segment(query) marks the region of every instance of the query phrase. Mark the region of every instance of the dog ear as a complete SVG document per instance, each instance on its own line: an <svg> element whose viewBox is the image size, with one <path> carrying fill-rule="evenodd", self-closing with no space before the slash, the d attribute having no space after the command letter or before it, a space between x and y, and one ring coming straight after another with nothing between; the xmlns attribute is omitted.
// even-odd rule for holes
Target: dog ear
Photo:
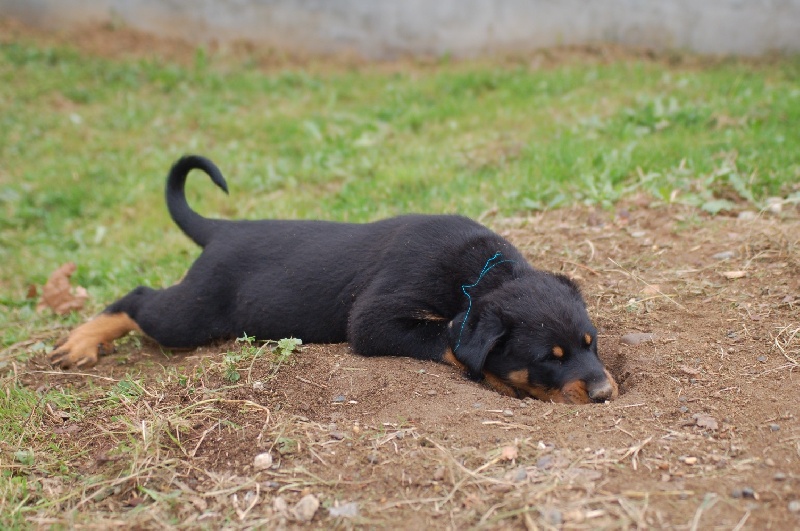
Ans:
<svg viewBox="0 0 800 531"><path fill-rule="evenodd" d="M497 342L505 333L505 329L499 316L493 312L485 312L475 316L469 316L469 320L475 322L463 324L465 313L461 313L451 322L450 331L451 343L456 359L466 366L471 377L477 380L483 376L481 372L488 354Z"/></svg>

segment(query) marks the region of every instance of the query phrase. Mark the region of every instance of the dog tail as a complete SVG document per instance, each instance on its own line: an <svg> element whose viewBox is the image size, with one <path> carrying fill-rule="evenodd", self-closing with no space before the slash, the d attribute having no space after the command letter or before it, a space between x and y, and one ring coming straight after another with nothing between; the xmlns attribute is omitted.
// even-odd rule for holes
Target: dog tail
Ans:
<svg viewBox="0 0 800 531"><path fill-rule="evenodd" d="M227 183L217 166L207 158L195 155L187 155L175 162L172 167L167 178L166 187L166 201L169 212L173 220L185 234L201 247L205 247L211 239L215 228L224 221L206 218L191 209L185 197L184 186L188 173L194 169L199 169L205 172L219 188L228 193Z"/></svg>

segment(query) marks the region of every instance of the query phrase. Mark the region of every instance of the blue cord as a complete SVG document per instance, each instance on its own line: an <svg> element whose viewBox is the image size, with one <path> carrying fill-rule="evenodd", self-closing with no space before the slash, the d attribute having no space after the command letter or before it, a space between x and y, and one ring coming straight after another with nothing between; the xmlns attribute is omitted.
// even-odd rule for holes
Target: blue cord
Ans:
<svg viewBox="0 0 800 531"><path fill-rule="evenodd" d="M467 290L476 286L489 271L498 265L508 262L515 262L512 260L506 260L494 261L503 257L499 251L486 262L477 280L472 284L466 284L461 286L462 291L469 301L467 310L460 329L458 340L453 350L454 352L459 348L463 331L471 311L472 299Z"/></svg>

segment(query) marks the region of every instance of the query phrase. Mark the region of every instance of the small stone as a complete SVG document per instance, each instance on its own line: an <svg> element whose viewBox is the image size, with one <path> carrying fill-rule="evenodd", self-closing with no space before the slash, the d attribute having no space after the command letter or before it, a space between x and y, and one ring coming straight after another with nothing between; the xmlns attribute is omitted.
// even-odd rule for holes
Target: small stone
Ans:
<svg viewBox="0 0 800 531"><path fill-rule="evenodd" d="M758 216L757 212L751 211L743 211L738 214L738 219L744 221L750 221L755 220Z"/></svg>
<svg viewBox="0 0 800 531"><path fill-rule="evenodd" d="M780 425L776 424L770 424L769 427L771 431L779 431L780 429Z"/></svg>
<svg viewBox="0 0 800 531"><path fill-rule="evenodd" d="M800 513L800 500L794 500L788 503L788 510L791 512L796 513Z"/></svg>
<svg viewBox="0 0 800 531"><path fill-rule="evenodd" d="M289 511L288 504L283 496L279 496L274 499L273 503L273 507L276 512L281 515L288 518L289 516Z"/></svg>
<svg viewBox="0 0 800 531"><path fill-rule="evenodd" d="M515 482L521 482L527 480L528 475L527 474L527 470L523 467L519 467L515 472L513 478Z"/></svg>
<svg viewBox="0 0 800 531"><path fill-rule="evenodd" d="M513 411L509 409L505 409L504 411L503 409L503 415L507 417L512 417L514 416L514 412Z"/></svg>
<svg viewBox="0 0 800 531"><path fill-rule="evenodd" d="M346 401L346 397L343 395L339 395L335 397L334 397L332 401L332 402L337 403L343 403Z"/></svg>
<svg viewBox="0 0 800 531"><path fill-rule="evenodd" d="M743 489L742 487L741 493L743 498L752 499L758 499L758 494L752 488L748 487L744 487Z"/></svg>
<svg viewBox="0 0 800 531"><path fill-rule="evenodd" d="M318 499L312 494L308 494L299 501L292 510L292 514L297 521L304 522L308 522L312 520L320 504Z"/></svg>
<svg viewBox="0 0 800 531"><path fill-rule="evenodd" d="M553 465L553 457L548 455L538 459L536 463L536 467L542 470L545 470L549 468Z"/></svg>
<svg viewBox="0 0 800 531"><path fill-rule="evenodd" d="M267 469L271 467L273 463L273 458L269 452L265 452L255 456L253 465L255 470L263 470Z"/></svg>
<svg viewBox="0 0 800 531"><path fill-rule="evenodd" d="M500 458L503 460L508 461L512 461L518 458L518 451L517 447L513 446L506 446L501 449Z"/></svg>
<svg viewBox="0 0 800 531"><path fill-rule="evenodd" d="M330 517L341 517L350 518L358 516L358 506L357 502L351 502L337 506L328 508Z"/></svg>
<svg viewBox="0 0 800 531"><path fill-rule="evenodd" d="M764 363L768 360L767 356L762 355L757 357L757 361Z"/></svg>
<svg viewBox="0 0 800 531"><path fill-rule="evenodd" d="M690 409L686 406L681 406L679 409L680 412L683 413L687 413L689 410Z"/></svg>
<svg viewBox="0 0 800 531"><path fill-rule="evenodd" d="M622 336L620 342L624 344L634 346L646 342L652 341L656 338L655 334L649 333L629 333Z"/></svg>
<svg viewBox="0 0 800 531"><path fill-rule="evenodd" d="M776 481L785 481L787 478L786 474L781 472L777 472L773 477L773 480Z"/></svg>
<svg viewBox="0 0 800 531"><path fill-rule="evenodd" d="M255 381L254 383L253 381L252 387L254 391L260 391L264 390L265 387L263 382L259 381Z"/></svg>
<svg viewBox="0 0 800 531"><path fill-rule="evenodd" d="M766 199L767 209L770 213L777 214L781 213L782 209L783 202L782 198L778 197L770 197Z"/></svg>
<svg viewBox="0 0 800 531"><path fill-rule="evenodd" d="M735 257L736 253L733 251L722 251L724 252L720 252L713 255L712 258L716 260L727 260Z"/></svg>
<svg viewBox="0 0 800 531"><path fill-rule="evenodd" d="M737 499L742 498L742 490L740 489L734 489L731 491L731 495L732 497Z"/></svg>
<svg viewBox="0 0 800 531"><path fill-rule="evenodd" d="M681 396L678 398L679 402L687 402L688 400L686 396Z"/></svg>
<svg viewBox="0 0 800 531"><path fill-rule="evenodd" d="M433 473L433 480L436 481L441 481L444 479L445 473L445 468L442 466L437 466Z"/></svg>
<svg viewBox="0 0 800 531"><path fill-rule="evenodd" d="M634 231L630 233L630 236L634 238L641 238L645 236L647 232L643 231Z"/></svg>
<svg viewBox="0 0 800 531"><path fill-rule="evenodd" d="M775 463L773 459L771 458L766 458L764 462L766 466L773 467L775 466Z"/></svg>
<svg viewBox="0 0 800 531"><path fill-rule="evenodd" d="M335 440L342 440L346 437L345 433L344 433L340 431L332 431L330 432L329 433L330 437Z"/></svg>
<svg viewBox="0 0 800 531"><path fill-rule="evenodd" d="M544 518L546 522L552 526L558 527L562 525L563 521L563 517L561 512L557 509L545 509L543 513Z"/></svg>
<svg viewBox="0 0 800 531"><path fill-rule="evenodd" d="M690 457L692 456L683 458L683 462L688 465L694 465L698 462L698 458L696 457Z"/></svg>
<svg viewBox="0 0 800 531"><path fill-rule="evenodd" d="M472 404L472 407L475 409L479 409L483 408L483 404L480 402L476 402Z"/></svg>
<svg viewBox="0 0 800 531"><path fill-rule="evenodd" d="M378 463L380 459L378 454L373 452L367 455L367 460L370 464L374 464L373 465Z"/></svg>
<svg viewBox="0 0 800 531"><path fill-rule="evenodd" d="M434 396L438 394L437 391L433 390L429 390L425 393L430 396Z"/></svg>

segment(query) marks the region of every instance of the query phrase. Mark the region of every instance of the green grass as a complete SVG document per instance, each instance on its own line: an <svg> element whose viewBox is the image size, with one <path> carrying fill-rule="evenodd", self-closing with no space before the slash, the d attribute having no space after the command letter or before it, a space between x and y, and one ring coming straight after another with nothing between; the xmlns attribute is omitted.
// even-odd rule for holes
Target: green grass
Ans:
<svg viewBox="0 0 800 531"><path fill-rule="evenodd" d="M451 63L429 66L260 70L245 58L224 64L202 54L189 66L142 60L113 61L82 55L74 50L19 43L0 46L0 349L29 339L26 347L0 355L0 373L6 374L0 404L0 437L14 462L2 465L0 519L4 527L25 527L19 508L49 504L47 493L31 492L26 476L76 474L68 465L82 450L60 446L37 427L48 406L80 417L82 400L90 395L110 407L136 399L143 389L134 377L125 377L108 391L62 389L37 392L18 383L13 365L47 348L58 327L76 324L83 316L56 317L35 313L35 300L25 298L29 285L42 285L52 270L69 259L79 264L74 280L92 294L86 315L138 284L167 285L177 281L198 251L170 221L161 197L166 171L178 156L190 152L207 155L219 164L230 183L230 198L195 176L188 185L191 204L204 215L248 218L277 217L367 221L404 212L462 213L473 217L493 207L505 215L580 203L609 207L627 195L644 191L656 202L680 201L715 212L742 201L759 208L770 195L800 200L800 57L763 62L716 61L702 68L628 59L602 65L589 63L534 70L521 63ZM258 353L249 343L226 359L227 380L238 379ZM190 385L193 376L174 374L180 386Z"/></svg>

